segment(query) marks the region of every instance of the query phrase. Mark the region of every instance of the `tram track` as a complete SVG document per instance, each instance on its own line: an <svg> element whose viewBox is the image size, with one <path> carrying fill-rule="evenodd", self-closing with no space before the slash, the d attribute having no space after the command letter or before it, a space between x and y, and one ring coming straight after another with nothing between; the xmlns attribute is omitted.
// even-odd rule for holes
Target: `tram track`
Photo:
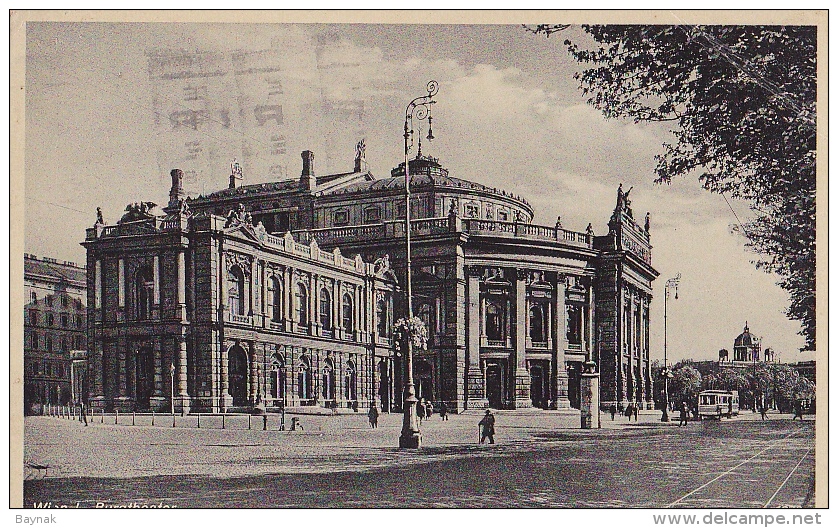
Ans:
<svg viewBox="0 0 838 528"><path fill-rule="evenodd" d="M708 493L716 486L723 486L730 477L742 478L742 472L736 471L748 464L760 459L768 452L781 446L786 445L786 441L799 434L802 430L795 430L777 439L773 440L761 450L719 474L675 500L667 504L664 508L685 507L703 507L698 504L689 504L690 502L711 501L714 494ZM777 487L769 488L774 491L765 503L756 503L754 507L768 508L780 493L783 488L813 451L814 447L809 447L799 459L795 457L796 463ZM780 463L784 463L784 458L775 459ZM773 474L771 471L766 473Z"/></svg>

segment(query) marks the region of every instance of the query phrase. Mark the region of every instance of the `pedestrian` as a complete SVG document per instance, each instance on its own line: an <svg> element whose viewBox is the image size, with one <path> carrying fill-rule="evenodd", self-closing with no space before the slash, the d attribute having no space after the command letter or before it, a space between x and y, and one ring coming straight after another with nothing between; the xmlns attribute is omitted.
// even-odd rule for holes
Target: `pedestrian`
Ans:
<svg viewBox="0 0 838 528"><path fill-rule="evenodd" d="M728 412L727 416L729 419L733 417L732 408L732 401L733 401L732 397L728 399ZM763 405L761 401L760 404L760 411L762 414ZM763 418L764 420L764 415Z"/></svg>
<svg viewBox="0 0 838 528"><path fill-rule="evenodd" d="M379 414L375 403L371 403L368 415L369 422L371 428L377 428Z"/></svg>
<svg viewBox="0 0 838 528"><path fill-rule="evenodd" d="M611 416L612 421L614 421L617 410L616 404L614 403L612 403L609 409Z"/></svg>
<svg viewBox="0 0 838 528"><path fill-rule="evenodd" d="M440 402L439 413L440 417L442 421L447 421L448 419L447 406L444 400Z"/></svg>
<svg viewBox="0 0 838 528"><path fill-rule="evenodd" d="M761 418L763 421L766 419L766 413L767 415L766 408L766 407L764 403L763 402L760 406L760 410Z"/></svg>
<svg viewBox="0 0 838 528"><path fill-rule="evenodd" d="M485 415L479 423L481 430L480 441L481 445L488 438L490 444L494 444L495 424L495 418L489 409L487 409Z"/></svg>
<svg viewBox="0 0 838 528"><path fill-rule="evenodd" d="M426 409L425 416L426 414L426 419L430 419L432 417L434 409L431 401L426 401L425 403Z"/></svg>
<svg viewBox="0 0 838 528"><path fill-rule="evenodd" d="M688 420L689 412L688 407L686 402L682 402L680 409L679 427L688 425Z"/></svg>
<svg viewBox="0 0 838 528"><path fill-rule="evenodd" d="M803 420L802 407L802 403L800 400L796 400L794 404L794 411L793 420L797 418L801 418L801 422Z"/></svg>
<svg viewBox="0 0 838 528"><path fill-rule="evenodd" d="M636 403L632 405L633 409L633 415L636 423L638 420L639 406L640 405Z"/></svg>
<svg viewBox="0 0 838 528"><path fill-rule="evenodd" d="M625 409L623 414L628 418L628 421L630 421L633 414L632 408L632 404L628 404Z"/></svg>
<svg viewBox="0 0 838 528"><path fill-rule="evenodd" d="M81 401L79 405L80 407L80 421L83 421L85 426L88 426L86 407L83 401Z"/></svg>
<svg viewBox="0 0 838 528"><path fill-rule="evenodd" d="M416 406L417 412L417 416L419 421L419 425L421 425L423 420L425 417L425 406L423 400L420 399L417 403Z"/></svg>

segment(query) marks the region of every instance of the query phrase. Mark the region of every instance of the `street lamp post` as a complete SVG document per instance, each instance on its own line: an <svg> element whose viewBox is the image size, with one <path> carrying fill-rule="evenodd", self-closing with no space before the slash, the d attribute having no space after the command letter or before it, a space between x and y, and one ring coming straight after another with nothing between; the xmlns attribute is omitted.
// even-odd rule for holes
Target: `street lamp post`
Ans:
<svg viewBox="0 0 838 528"><path fill-rule="evenodd" d="M407 106L405 111L404 134L405 213L406 263L407 311L408 322L413 319L412 298L411 242L410 223L410 190L409 153L412 141L413 131L412 127L414 119L419 120L428 119L429 125L428 140L433 140L432 126L431 107L435 102L432 98L438 91L438 83L432 80L427 83L427 94L412 100ZM413 346L411 337L408 332L405 363L406 377L403 402L404 411L403 424L399 444L399 448L418 448L421 444L421 434L419 430L416 409L417 400L416 396L412 370L413 364Z"/></svg>
<svg viewBox="0 0 838 528"><path fill-rule="evenodd" d="M175 367L173 361L170 366L171 390L171 409L173 428L175 423L175 400L174 396L175 394L174 383Z"/></svg>
<svg viewBox="0 0 838 528"><path fill-rule="evenodd" d="M665 293L664 302L665 306L664 321L664 367L663 371L664 383L664 394L663 409L661 422L670 422L669 411L668 413L669 405L668 382L670 374L668 367L667 350L667 328L668 306L668 301L670 289L675 289L675 299L678 299L678 293L677 289L681 276L679 272L676 277L668 279L665 284Z"/></svg>

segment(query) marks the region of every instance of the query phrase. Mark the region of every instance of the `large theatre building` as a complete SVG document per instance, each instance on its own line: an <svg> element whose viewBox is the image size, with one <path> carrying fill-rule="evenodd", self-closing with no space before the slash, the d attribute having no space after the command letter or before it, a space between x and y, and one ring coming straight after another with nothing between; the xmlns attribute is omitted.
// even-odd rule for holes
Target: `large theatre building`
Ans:
<svg viewBox="0 0 838 528"><path fill-rule="evenodd" d="M366 169L363 148L358 148L352 172L316 176L313 152L304 151L300 179L241 186L234 172L227 189L193 199L183 197L180 171L173 171L169 205L160 212L150 201L133 205L115 226L99 221L87 233L91 397L94 405L124 409L168 408L173 391L177 408L215 412L235 408L315 405L345 407L380 405L385 411L400 407L402 363L390 340L393 321L405 314L405 183L403 163L379 180ZM606 236L595 236L591 225L583 232L533 223L534 213L527 201L510 193L454 177L433 158L420 155L410 161L413 310L429 328L428 348L415 351L414 376L418 397L437 403L445 400L449 409L538 407L553 410L578 407L580 372L584 361L595 360L601 375L601 405L632 401L650 409L653 405L649 349L649 307L656 271L652 268L648 221L636 223L627 193L619 189Z"/></svg>

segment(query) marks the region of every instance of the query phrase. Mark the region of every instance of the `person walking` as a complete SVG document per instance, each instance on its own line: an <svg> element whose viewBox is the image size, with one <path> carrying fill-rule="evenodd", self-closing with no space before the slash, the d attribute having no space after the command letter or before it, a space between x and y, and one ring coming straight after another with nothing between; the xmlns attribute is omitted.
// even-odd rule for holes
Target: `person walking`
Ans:
<svg viewBox="0 0 838 528"><path fill-rule="evenodd" d="M442 421L447 421L448 419L447 405L446 405L445 401L441 401L440 403L439 412L440 417Z"/></svg>
<svg viewBox="0 0 838 528"><path fill-rule="evenodd" d="M480 441L481 445L488 438L490 444L494 444L495 424L495 417L488 408L485 415L479 423L481 430Z"/></svg>
<svg viewBox="0 0 838 528"><path fill-rule="evenodd" d="M420 399L416 404L417 413L417 417L419 421L419 425L421 425L423 420L425 417L425 412L426 408L424 404L424 400Z"/></svg>
<svg viewBox="0 0 838 528"><path fill-rule="evenodd" d="M686 402L682 402L680 409L679 427L688 425L688 416L689 410Z"/></svg>
<svg viewBox="0 0 838 528"><path fill-rule="evenodd" d="M794 404L794 409L793 420L799 418L803 420L802 406L802 402L800 400L796 400Z"/></svg>
<svg viewBox="0 0 838 528"><path fill-rule="evenodd" d="M627 417L629 422L630 422L632 415L633 415L632 404L629 403L626 407L623 415Z"/></svg>
<svg viewBox="0 0 838 528"><path fill-rule="evenodd" d="M433 406L431 401L426 401L425 404L425 411L426 419L430 419L432 417L433 413Z"/></svg>
<svg viewBox="0 0 838 528"><path fill-rule="evenodd" d="M611 416L612 421L614 421L617 410L616 404L614 403L612 403L609 409Z"/></svg>
<svg viewBox="0 0 838 528"><path fill-rule="evenodd" d="M633 411L633 415L636 423L638 420L639 408L639 404L635 403L636 404L632 404Z"/></svg>
<svg viewBox="0 0 838 528"><path fill-rule="evenodd" d="M375 403L372 403L368 412L368 417L371 428L377 428L379 414Z"/></svg>
<svg viewBox="0 0 838 528"><path fill-rule="evenodd" d="M88 427L87 414L86 407L83 401L81 401L79 405L80 409L80 421L83 421L84 425Z"/></svg>
<svg viewBox="0 0 838 528"><path fill-rule="evenodd" d="M761 418L763 421L766 420L766 416L767 412L766 411L766 407L764 403L763 402L760 406L760 412Z"/></svg>

